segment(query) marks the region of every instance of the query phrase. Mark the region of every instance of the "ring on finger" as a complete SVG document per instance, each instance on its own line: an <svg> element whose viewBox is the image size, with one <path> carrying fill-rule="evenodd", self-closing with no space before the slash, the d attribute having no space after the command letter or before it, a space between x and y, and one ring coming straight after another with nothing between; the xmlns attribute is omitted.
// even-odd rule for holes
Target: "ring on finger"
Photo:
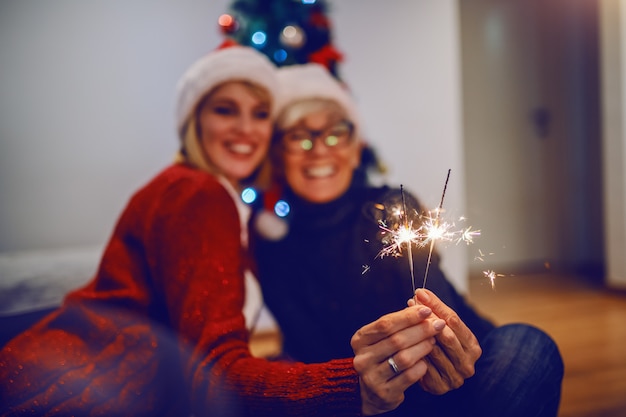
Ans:
<svg viewBox="0 0 626 417"><path fill-rule="evenodd" d="M397 364L394 359L393 356L390 356L387 360L387 362L394 373L394 374L398 374L400 371Z"/></svg>

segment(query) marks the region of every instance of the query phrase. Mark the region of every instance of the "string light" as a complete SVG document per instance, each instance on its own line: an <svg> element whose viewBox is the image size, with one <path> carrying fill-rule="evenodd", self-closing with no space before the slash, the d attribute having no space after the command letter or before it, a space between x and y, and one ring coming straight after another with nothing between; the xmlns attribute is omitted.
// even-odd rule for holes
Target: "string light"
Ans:
<svg viewBox="0 0 626 417"><path fill-rule="evenodd" d="M257 191L250 187L244 189L241 193L241 197L243 201L247 204L252 204L257 198Z"/></svg>
<svg viewBox="0 0 626 417"><path fill-rule="evenodd" d="M285 217L289 214L290 210L290 206L287 202L283 200L278 200L280 201L277 201L274 207L274 210L277 216L281 217Z"/></svg>
<svg viewBox="0 0 626 417"><path fill-rule="evenodd" d="M287 52L283 49L279 49L274 52L274 60L279 63L283 62L286 60L287 56Z"/></svg>
<svg viewBox="0 0 626 417"><path fill-rule="evenodd" d="M267 36L265 32L261 31L256 31L258 32L253 33L251 37L251 41L256 45L260 46L264 45L267 39Z"/></svg>
<svg viewBox="0 0 626 417"><path fill-rule="evenodd" d="M227 14L222 14L218 19L218 24L223 27L228 27L232 25L234 21L233 17L231 15Z"/></svg>

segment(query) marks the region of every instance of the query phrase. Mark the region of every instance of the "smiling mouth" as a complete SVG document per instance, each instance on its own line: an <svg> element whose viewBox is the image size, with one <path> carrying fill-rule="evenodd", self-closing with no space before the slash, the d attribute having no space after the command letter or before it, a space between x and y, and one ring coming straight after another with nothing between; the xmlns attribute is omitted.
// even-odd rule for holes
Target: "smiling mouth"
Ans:
<svg viewBox="0 0 626 417"><path fill-rule="evenodd" d="M322 166L310 167L304 170L305 176L312 178L326 178L331 176L335 174L336 170L333 165L326 165Z"/></svg>
<svg viewBox="0 0 626 417"><path fill-rule="evenodd" d="M227 148L232 152L239 155L249 155L253 153L255 149L256 148L252 145L248 143L231 143L227 145Z"/></svg>

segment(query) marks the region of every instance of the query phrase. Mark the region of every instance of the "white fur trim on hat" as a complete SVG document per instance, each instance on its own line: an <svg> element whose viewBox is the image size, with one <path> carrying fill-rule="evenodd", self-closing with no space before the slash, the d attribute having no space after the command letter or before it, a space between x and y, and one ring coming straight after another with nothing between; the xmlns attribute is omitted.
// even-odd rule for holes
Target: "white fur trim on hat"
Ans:
<svg viewBox="0 0 626 417"><path fill-rule="evenodd" d="M314 63L287 66L278 68L277 73L280 89L279 112L287 106L299 101L311 99L326 99L333 100L345 110L352 123L354 123L356 130L359 131L360 123L354 100L347 90L345 86L338 81L324 66Z"/></svg>
<svg viewBox="0 0 626 417"><path fill-rule="evenodd" d="M227 48L215 50L206 55L194 63L184 74L179 81L177 87L177 107L176 112L177 126L180 131L195 108L203 97L215 87L224 82L240 80L254 83L266 88L274 100L272 113L275 113L277 98L278 86L276 76L276 68L267 57L253 48L244 46L232 46Z"/></svg>

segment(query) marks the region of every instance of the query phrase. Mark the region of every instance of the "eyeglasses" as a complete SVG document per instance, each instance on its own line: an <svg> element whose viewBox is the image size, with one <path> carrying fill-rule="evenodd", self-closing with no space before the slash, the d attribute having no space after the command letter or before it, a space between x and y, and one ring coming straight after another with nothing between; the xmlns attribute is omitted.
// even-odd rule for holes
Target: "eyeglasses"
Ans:
<svg viewBox="0 0 626 417"><path fill-rule="evenodd" d="M283 144L286 150L291 153L301 153L310 151L314 148L314 143L317 138L322 138L324 145L328 148L339 148L344 147L352 141L354 128L353 123L343 120L321 130L312 130L304 128L296 128L285 131L283 135Z"/></svg>

